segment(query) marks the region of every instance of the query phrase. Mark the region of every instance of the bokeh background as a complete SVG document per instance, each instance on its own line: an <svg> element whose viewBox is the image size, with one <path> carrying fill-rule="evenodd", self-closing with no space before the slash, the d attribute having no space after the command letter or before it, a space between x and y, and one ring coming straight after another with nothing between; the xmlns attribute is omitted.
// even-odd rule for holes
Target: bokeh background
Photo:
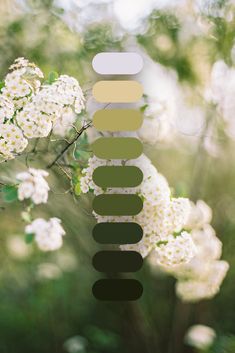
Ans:
<svg viewBox="0 0 235 353"><path fill-rule="evenodd" d="M144 54L147 65L141 78L152 99L146 99L147 115L152 116L163 109L162 118L158 122L159 128L152 138L152 144L146 143L145 151L161 173L166 176L176 195L189 197L193 200L204 199L213 210L213 226L223 244L223 258L229 262L230 269L218 295L214 299L194 304L185 304L176 298L173 277L154 270L147 260L138 275L144 286L144 296L137 303L104 303L96 301L91 294L91 286L98 277L91 264L91 258L98 248L90 236L94 220L91 215L91 196L74 197L66 191L69 187L66 177L58 170L51 171L49 180L52 190L48 204L36 208L35 215L48 217L57 216L62 219L67 234L62 249L54 253L42 253L24 241L24 225L20 217L21 204L1 202L0 217L0 353L7 353L118 353L172 353L195 352L184 343L184 334L191 325L200 323L213 327L217 334L216 341L210 351L217 353L235 353L235 283L235 177L234 132L231 124L227 128L221 117L205 98L205 92L210 80L210 73L214 62L222 60L231 67L235 62L235 13L233 1L213 0L174 0L116 1L102 0L40 0L36 1L16 0L0 0L0 73L3 78L15 58L22 56L36 63L47 76L52 71L77 77L85 92L89 103L91 87L97 78L91 68L92 56L101 51L122 50L136 48ZM1 179L12 180L16 172L25 169L26 157L22 156L12 161L1 164ZM28 164L45 168L46 163L52 158L49 152L46 156L29 158ZM164 107L158 107L159 99Z"/></svg>

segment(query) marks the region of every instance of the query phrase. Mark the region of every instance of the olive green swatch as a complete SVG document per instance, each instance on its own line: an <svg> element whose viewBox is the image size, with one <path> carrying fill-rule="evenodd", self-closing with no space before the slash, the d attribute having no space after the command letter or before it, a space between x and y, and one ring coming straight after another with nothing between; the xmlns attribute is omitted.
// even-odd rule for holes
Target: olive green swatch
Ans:
<svg viewBox="0 0 235 353"><path fill-rule="evenodd" d="M134 166L100 166L95 169L92 176L95 183L97 185L104 188L111 187L136 187L142 182L143 178L143 173L138 167Z"/></svg>
<svg viewBox="0 0 235 353"><path fill-rule="evenodd" d="M98 158L105 159L136 159L142 154L143 150L143 146L141 142L137 138L127 137L101 137L95 141L92 145L93 152Z"/></svg>
<svg viewBox="0 0 235 353"><path fill-rule="evenodd" d="M141 112L137 110L131 109L104 109L96 111L94 115L93 120L93 124L96 129L102 131L133 131L139 129L141 126L143 121L143 117Z"/></svg>
<svg viewBox="0 0 235 353"><path fill-rule="evenodd" d="M140 241L143 235L143 231L141 227L138 223L130 222L120 222L116 223L112 222L100 222L102 223L97 223L93 229L93 237L95 241L101 244L134 244Z"/></svg>
<svg viewBox="0 0 235 353"><path fill-rule="evenodd" d="M112 215L116 216L129 215L136 215L142 210L143 206L143 202L141 198L137 195L133 194L102 194L95 197L93 201L93 208L96 213L100 215Z"/></svg>
<svg viewBox="0 0 235 353"><path fill-rule="evenodd" d="M105 251L100 251L95 254L93 258L93 266L97 271L102 272L135 272L141 269L143 263L143 259L139 252L133 251L123 251L119 250L117 251L103 250Z"/></svg>

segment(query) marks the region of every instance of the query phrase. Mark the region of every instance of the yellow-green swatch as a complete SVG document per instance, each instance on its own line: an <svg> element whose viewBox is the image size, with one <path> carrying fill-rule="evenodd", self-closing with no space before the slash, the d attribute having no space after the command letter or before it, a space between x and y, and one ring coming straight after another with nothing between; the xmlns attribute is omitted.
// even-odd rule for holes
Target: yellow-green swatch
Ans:
<svg viewBox="0 0 235 353"><path fill-rule="evenodd" d="M141 142L137 138L125 137L103 137L98 139L92 144L92 148L94 153L98 158L105 159L133 159L137 158L142 154L143 150L143 146Z"/></svg>
<svg viewBox="0 0 235 353"><path fill-rule="evenodd" d="M143 120L142 114L140 111L132 109L103 109L97 111L94 115L93 120L93 124L96 129L102 131L133 131L138 129L141 127Z"/></svg>

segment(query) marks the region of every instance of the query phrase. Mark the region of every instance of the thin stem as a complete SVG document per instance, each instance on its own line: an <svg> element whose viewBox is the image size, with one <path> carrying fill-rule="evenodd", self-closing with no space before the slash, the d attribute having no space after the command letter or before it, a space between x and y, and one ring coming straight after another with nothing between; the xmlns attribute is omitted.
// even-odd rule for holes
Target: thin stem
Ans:
<svg viewBox="0 0 235 353"><path fill-rule="evenodd" d="M56 157L47 167L47 169L49 169L53 167L57 162L65 153L78 139L82 134L85 130L91 126L91 122L90 122L86 124L85 124L77 133L75 137L73 138L71 142L67 143L67 144L62 150Z"/></svg>

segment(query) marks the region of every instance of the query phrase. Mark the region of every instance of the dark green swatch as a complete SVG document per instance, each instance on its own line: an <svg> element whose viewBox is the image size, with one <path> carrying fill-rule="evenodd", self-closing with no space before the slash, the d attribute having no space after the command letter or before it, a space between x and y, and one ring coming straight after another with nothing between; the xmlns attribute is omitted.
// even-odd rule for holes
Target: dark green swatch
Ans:
<svg viewBox="0 0 235 353"><path fill-rule="evenodd" d="M95 169L93 173L93 180L95 183L97 185L104 188L109 187L136 187L142 182L143 178L143 173L138 167L134 166L100 166Z"/></svg>
<svg viewBox="0 0 235 353"><path fill-rule="evenodd" d="M96 299L106 301L133 301L138 299L142 296L143 290L142 284L138 280L132 279L100 279L94 283L92 290L94 295Z"/></svg>
<svg viewBox="0 0 235 353"><path fill-rule="evenodd" d="M140 225L136 223L132 222L120 222L116 223L112 222L103 222L95 225L93 229L93 236L96 242L103 244L134 244L140 241L143 235L143 231Z"/></svg>
<svg viewBox="0 0 235 353"><path fill-rule="evenodd" d="M93 266L97 271L102 272L135 272L139 270L142 266L143 262L143 258L138 252L134 251L124 251L118 250L120 251L100 251L95 254L93 258Z"/></svg>
<svg viewBox="0 0 235 353"><path fill-rule="evenodd" d="M93 152L98 158L105 159L136 159L142 154L143 150L143 146L141 142L137 138L125 137L101 137L95 141L92 145Z"/></svg>
<svg viewBox="0 0 235 353"><path fill-rule="evenodd" d="M93 201L93 208L96 213L100 215L107 215L105 216L111 215L115 216L132 215L136 215L142 210L143 206L143 201L138 195L134 194L102 194L95 197Z"/></svg>

